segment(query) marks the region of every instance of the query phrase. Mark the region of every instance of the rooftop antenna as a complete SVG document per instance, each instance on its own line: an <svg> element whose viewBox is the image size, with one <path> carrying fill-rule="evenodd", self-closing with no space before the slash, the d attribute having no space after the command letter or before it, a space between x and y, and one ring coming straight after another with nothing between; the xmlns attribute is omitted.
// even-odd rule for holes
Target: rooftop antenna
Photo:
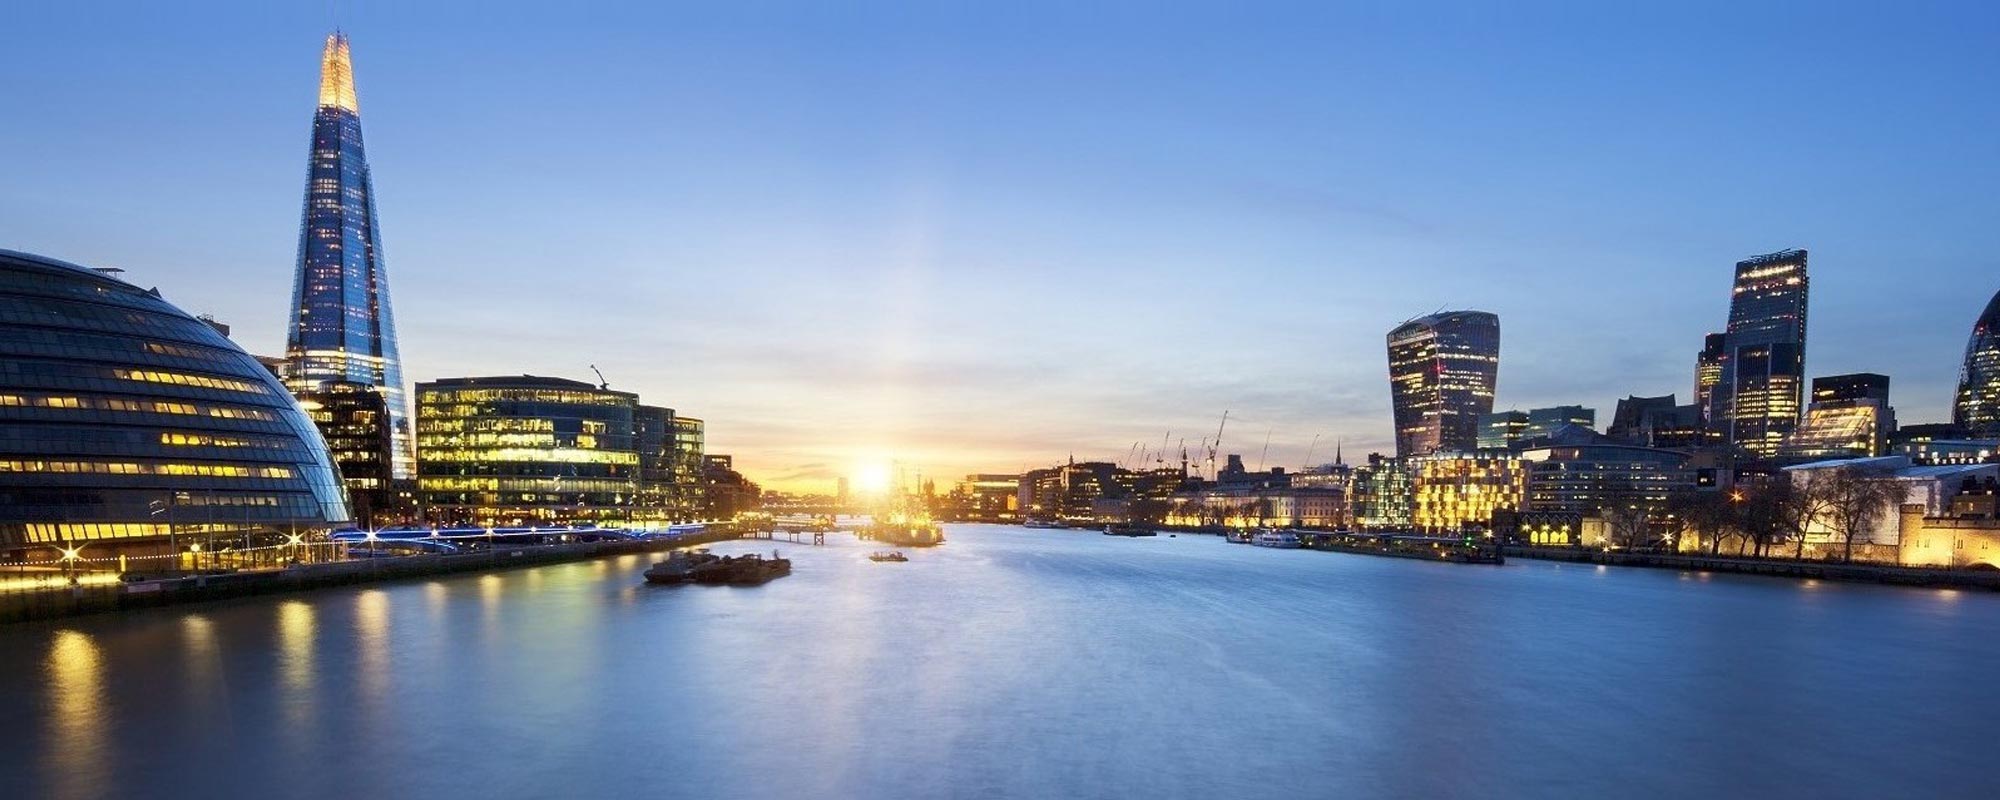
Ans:
<svg viewBox="0 0 2000 800"><path fill-rule="evenodd" d="M599 390L608 390L608 380L606 380L602 372L593 363L589 366L599 379Z"/></svg>

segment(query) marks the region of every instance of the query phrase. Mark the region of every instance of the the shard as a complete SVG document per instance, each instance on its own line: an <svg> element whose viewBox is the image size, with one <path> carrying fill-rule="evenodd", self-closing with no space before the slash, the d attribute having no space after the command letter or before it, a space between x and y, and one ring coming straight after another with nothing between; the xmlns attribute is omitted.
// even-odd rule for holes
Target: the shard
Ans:
<svg viewBox="0 0 2000 800"><path fill-rule="evenodd" d="M382 395L390 426L392 478L405 479L414 476L413 443L370 173L364 149L348 38L337 32L327 37L322 59L319 98L314 117L286 359L286 383L295 392L307 392L330 381L374 386Z"/></svg>

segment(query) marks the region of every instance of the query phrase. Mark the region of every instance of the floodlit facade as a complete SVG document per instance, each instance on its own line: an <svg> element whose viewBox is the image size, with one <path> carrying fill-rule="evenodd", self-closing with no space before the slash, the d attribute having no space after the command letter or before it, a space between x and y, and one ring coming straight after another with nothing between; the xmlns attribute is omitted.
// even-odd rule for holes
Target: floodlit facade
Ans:
<svg viewBox="0 0 2000 800"><path fill-rule="evenodd" d="M1717 421L1728 442L1758 456L1772 456L1784 438L1796 427L1800 414L1807 325L1808 253L1794 249L1749 258L1737 263L1720 378L1710 394L1710 419ZM1698 376L1697 395L1702 393Z"/></svg>
<svg viewBox="0 0 2000 800"><path fill-rule="evenodd" d="M386 406L391 439L390 478L406 479L414 475L414 452L390 295L369 167L364 149L348 39L338 32L327 38L322 57L319 101L315 111L286 351L285 383L293 392L306 392L329 380L377 387Z"/></svg>
<svg viewBox="0 0 2000 800"><path fill-rule="evenodd" d="M1967 430L1971 439L2000 439L2000 293L1996 293L1975 324L1965 352L1959 385L1954 405L1954 422Z"/></svg>
<svg viewBox="0 0 2000 800"><path fill-rule="evenodd" d="M150 292L85 267L22 253L0 250L0 548L105 542L162 549L172 532L254 535L327 527L348 520L348 506L320 435L274 375L215 329Z"/></svg>
<svg viewBox="0 0 2000 800"><path fill-rule="evenodd" d="M577 381L530 376L443 379L417 385L418 496L429 519L438 524L486 526L621 524L630 521L637 505L641 462L635 434L636 396Z"/></svg>
<svg viewBox="0 0 2000 800"><path fill-rule="evenodd" d="M1894 409L1888 405L1889 376L1871 373L1858 373L1814 379L1812 401L1800 426L1785 438L1776 453L1779 458L1797 460L1871 457L1886 453L1889 435L1896 427Z"/></svg>
<svg viewBox="0 0 2000 800"><path fill-rule="evenodd" d="M1528 464L1518 454L1482 451L1471 453L1434 453L1409 459L1412 528L1420 532L1450 534L1489 527L1495 511L1523 509L1528 483Z"/></svg>
<svg viewBox="0 0 2000 800"><path fill-rule="evenodd" d="M1499 363L1500 327L1497 315L1479 311L1455 311L1420 317L1396 327L1386 336L1398 457L1444 450L1469 450L1477 446L1479 417L1492 412Z"/></svg>

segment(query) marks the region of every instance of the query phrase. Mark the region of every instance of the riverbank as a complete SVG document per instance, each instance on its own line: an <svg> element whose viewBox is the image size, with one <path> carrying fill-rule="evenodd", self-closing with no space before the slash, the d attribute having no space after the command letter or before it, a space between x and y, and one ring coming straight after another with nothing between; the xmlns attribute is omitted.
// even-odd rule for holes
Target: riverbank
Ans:
<svg viewBox="0 0 2000 800"><path fill-rule="evenodd" d="M442 555L417 555L297 565L281 569L244 571L139 582L56 587L46 590L0 594L0 624L60 618L133 609L204 602L264 594L292 593L348 585L416 579L465 572L494 571L639 553L654 553L733 540L742 535L733 530L640 541L606 541L540 545L500 546L488 551Z"/></svg>
<svg viewBox="0 0 2000 800"><path fill-rule="evenodd" d="M1940 588L1958 588L2000 591L2000 571L1953 570L1886 565L1727 557L1564 548L1510 546L1503 549L1507 557L1689 571L1713 572Z"/></svg>

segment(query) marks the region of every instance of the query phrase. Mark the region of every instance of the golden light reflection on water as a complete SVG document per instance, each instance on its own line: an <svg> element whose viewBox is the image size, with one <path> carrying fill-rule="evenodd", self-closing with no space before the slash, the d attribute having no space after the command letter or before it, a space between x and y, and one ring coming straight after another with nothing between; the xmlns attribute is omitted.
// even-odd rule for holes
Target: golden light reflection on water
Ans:
<svg viewBox="0 0 2000 800"><path fill-rule="evenodd" d="M188 691L200 695L195 700L206 700L217 696L220 691L218 669L220 655L215 636L213 622L205 616L198 614L191 614L181 619L182 637L182 650L188 677L186 684Z"/></svg>
<svg viewBox="0 0 2000 800"><path fill-rule="evenodd" d="M316 622L315 609L309 603L293 600L280 604L277 615L280 673L284 694L283 706L289 723L296 725L308 721L312 715L316 673L315 651Z"/></svg>
<svg viewBox="0 0 2000 800"><path fill-rule="evenodd" d="M107 721L103 695L105 686L103 656L97 644L89 635L73 630L58 631L52 640L45 667L45 678L48 691L52 748L49 753L47 764L51 771L50 788L60 797L89 797L102 795L103 772L109 760L104 753Z"/></svg>
<svg viewBox="0 0 2000 800"><path fill-rule="evenodd" d="M386 697L389 685L391 664L390 647L389 594L380 590L366 590L357 595L355 612L359 654L359 670L358 683L362 699L378 709Z"/></svg>
<svg viewBox="0 0 2000 800"><path fill-rule="evenodd" d="M478 583L482 615L482 634L489 639L498 634L500 611L504 581L499 575L487 574L480 577Z"/></svg>

